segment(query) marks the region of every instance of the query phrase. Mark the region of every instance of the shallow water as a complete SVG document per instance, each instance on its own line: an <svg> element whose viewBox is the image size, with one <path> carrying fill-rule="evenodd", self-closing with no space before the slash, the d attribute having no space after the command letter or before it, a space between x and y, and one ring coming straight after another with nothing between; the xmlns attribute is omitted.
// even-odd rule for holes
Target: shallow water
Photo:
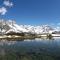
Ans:
<svg viewBox="0 0 60 60"><path fill-rule="evenodd" d="M16 41L15 39L15 41L1 40L0 43L0 60L60 60L60 39L51 40L53 39L49 40L44 39L46 40L42 39L37 39L35 40L30 40L18 41L20 40Z"/></svg>

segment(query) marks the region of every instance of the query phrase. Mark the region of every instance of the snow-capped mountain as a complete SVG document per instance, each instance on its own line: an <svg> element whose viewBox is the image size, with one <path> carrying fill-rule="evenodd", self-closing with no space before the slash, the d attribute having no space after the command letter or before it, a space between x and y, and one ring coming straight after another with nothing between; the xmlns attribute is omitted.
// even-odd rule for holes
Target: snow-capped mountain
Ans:
<svg viewBox="0 0 60 60"><path fill-rule="evenodd" d="M59 31L59 28L55 27L57 28L52 28L54 27L46 25L38 26L26 25L18 25L15 21L11 20L7 20L7 21L2 19L1 21L0 19L0 33L5 33L6 34L11 32L20 33L26 33L37 34L50 33L54 32L55 31Z"/></svg>

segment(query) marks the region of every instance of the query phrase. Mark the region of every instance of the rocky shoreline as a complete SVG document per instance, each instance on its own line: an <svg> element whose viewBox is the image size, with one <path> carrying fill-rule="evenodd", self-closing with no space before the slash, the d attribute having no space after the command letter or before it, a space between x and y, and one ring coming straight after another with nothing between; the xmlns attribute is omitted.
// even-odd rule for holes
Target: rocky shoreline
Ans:
<svg viewBox="0 0 60 60"><path fill-rule="evenodd" d="M34 35L30 34L32 35L22 35L24 36L18 35L0 35L0 39L32 39L39 38L43 38L50 39L54 37L60 37L60 34L44 34Z"/></svg>

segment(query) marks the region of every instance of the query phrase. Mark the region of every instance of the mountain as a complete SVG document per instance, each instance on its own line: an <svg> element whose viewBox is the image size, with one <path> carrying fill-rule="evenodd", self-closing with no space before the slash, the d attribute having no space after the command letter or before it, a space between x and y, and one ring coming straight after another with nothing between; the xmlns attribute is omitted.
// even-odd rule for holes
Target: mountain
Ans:
<svg viewBox="0 0 60 60"><path fill-rule="evenodd" d="M16 33L25 33L38 34L50 33L58 31L60 31L59 29L60 29L60 28L55 27L57 28L53 28L52 26L46 25L38 26L26 25L19 25L13 20L5 20L1 19L0 22L0 34L3 34L1 33L5 34L13 32Z"/></svg>

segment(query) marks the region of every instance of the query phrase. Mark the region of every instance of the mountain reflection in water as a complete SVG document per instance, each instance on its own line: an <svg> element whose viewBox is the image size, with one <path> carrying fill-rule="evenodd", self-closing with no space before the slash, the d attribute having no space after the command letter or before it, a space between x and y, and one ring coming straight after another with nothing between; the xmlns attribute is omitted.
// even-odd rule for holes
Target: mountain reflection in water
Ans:
<svg viewBox="0 0 60 60"><path fill-rule="evenodd" d="M60 60L60 39L50 40L34 39L36 40L30 40L18 41L14 40L16 41L12 41L10 40L11 41L5 40L0 40L0 60Z"/></svg>

